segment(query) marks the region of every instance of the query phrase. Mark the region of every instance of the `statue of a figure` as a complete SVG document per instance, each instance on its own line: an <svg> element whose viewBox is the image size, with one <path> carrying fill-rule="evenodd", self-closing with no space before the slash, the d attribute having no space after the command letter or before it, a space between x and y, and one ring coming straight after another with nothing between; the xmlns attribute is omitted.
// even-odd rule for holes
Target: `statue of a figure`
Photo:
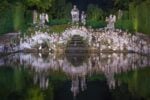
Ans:
<svg viewBox="0 0 150 100"><path fill-rule="evenodd" d="M116 16L111 14L109 17L106 17L106 22L108 22L106 29L109 29L114 30L115 28Z"/></svg>
<svg viewBox="0 0 150 100"><path fill-rule="evenodd" d="M81 16L81 23L84 25L86 25L86 15L84 11L82 11Z"/></svg>
<svg viewBox="0 0 150 100"><path fill-rule="evenodd" d="M44 13L42 13L42 15L41 13L39 17L40 19L40 25L45 25L45 22L49 22L48 14Z"/></svg>
<svg viewBox="0 0 150 100"><path fill-rule="evenodd" d="M78 25L79 21L79 11L77 7L75 6L77 5L74 5L72 10L71 11L72 19L72 23L75 24L77 23Z"/></svg>
<svg viewBox="0 0 150 100"><path fill-rule="evenodd" d="M121 19L123 15L123 11L119 9L118 14L117 18L118 16L118 19Z"/></svg>
<svg viewBox="0 0 150 100"><path fill-rule="evenodd" d="M45 19L48 24L49 21L49 17L47 13L45 15Z"/></svg>
<svg viewBox="0 0 150 100"><path fill-rule="evenodd" d="M33 24L36 24L37 22L38 14L36 10L34 10L33 13Z"/></svg>
<svg viewBox="0 0 150 100"><path fill-rule="evenodd" d="M45 18L44 13L43 13L39 15L40 23L40 25L44 25L45 23Z"/></svg>

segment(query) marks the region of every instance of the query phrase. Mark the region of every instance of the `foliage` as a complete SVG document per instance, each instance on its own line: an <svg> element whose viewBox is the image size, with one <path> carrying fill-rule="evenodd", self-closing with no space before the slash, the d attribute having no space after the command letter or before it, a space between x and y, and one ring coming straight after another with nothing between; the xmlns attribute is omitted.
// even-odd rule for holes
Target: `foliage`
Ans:
<svg viewBox="0 0 150 100"><path fill-rule="evenodd" d="M13 8L12 10L13 7L6 2L2 2L0 5L0 34L2 34L13 31Z"/></svg>
<svg viewBox="0 0 150 100"><path fill-rule="evenodd" d="M64 18L69 19L71 18L71 16L70 12L72 8L72 4L71 3L67 3L65 7L64 14Z"/></svg>
<svg viewBox="0 0 150 100"><path fill-rule="evenodd" d="M98 21L103 19L103 10L99 8L99 7L92 4L90 4L87 9L87 19L90 20Z"/></svg>
<svg viewBox="0 0 150 100"><path fill-rule="evenodd" d="M135 4L137 3L131 3L129 7L129 16L131 21L132 21L135 32L136 31L145 33L150 34L150 27L149 29L150 23L150 16L149 18L150 14L150 11L149 13L150 7L150 3L149 3L145 1L146 2L143 2L138 5Z"/></svg>
<svg viewBox="0 0 150 100"><path fill-rule="evenodd" d="M133 24L131 20L119 20L115 23L115 27L119 29L121 29L125 31L134 32L135 30L133 28Z"/></svg>
<svg viewBox="0 0 150 100"><path fill-rule="evenodd" d="M53 32L59 33L64 32L66 28L70 27L71 26L67 24L63 24L61 25L54 25L50 27L50 30Z"/></svg>
<svg viewBox="0 0 150 100"><path fill-rule="evenodd" d="M71 21L70 20L64 19L52 19L54 20L50 20L48 24L48 25L52 26L53 25L58 25L67 24Z"/></svg>
<svg viewBox="0 0 150 100"><path fill-rule="evenodd" d="M65 1L67 0L54 0L56 1L52 2L52 6L48 11L49 15L51 19L70 19L71 17L71 16L70 12L72 8L72 4L67 2Z"/></svg>
<svg viewBox="0 0 150 100"><path fill-rule="evenodd" d="M141 4L141 3L146 1L147 2L150 0L114 0L114 7L118 9L127 10L128 10L128 8L130 4L131 3L135 3L137 5Z"/></svg>
<svg viewBox="0 0 150 100"><path fill-rule="evenodd" d="M5 1L1 4L0 5L0 23L1 21L0 26L0 34L4 34L5 33L17 31L17 32L20 31L25 30L28 25L29 22L31 22L31 16L30 16L31 14L29 10L26 10L24 5L20 3L16 3L12 5Z"/></svg>
<svg viewBox="0 0 150 100"><path fill-rule="evenodd" d="M130 2L132 0L114 0L114 4L117 9L127 10Z"/></svg>
<svg viewBox="0 0 150 100"><path fill-rule="evenodd" d="M51 8L53 0L25 0L26 5L30 7L34 7L39 10L45 11L49 9L50 6Z"/></svg>
<svg viewBox="0 0 150 100"><path fill-rule="evenodd" d="M87 21L87 26L91 26L93 28L102 28L106 26L106 23L103 21L90 20Z"/></svg>
<svg viewBox="0 0 150 100"><path fill-rule="evenodd" d="M115 4L116 8L118 7L120 10L120 8L124 8L126 9L122 9L126 11L123 11L123 15L122 19L117 21L116 26L118 28L122 28L120 29L132 31L145 33L146 34L150 34L150 27L149 29L150 23L150 11L149 13L150 8L150 4L149 0L127 0L125 3L124 0L115 0ZM129 8L125 8L126 7L124 6L128 7ZM118 6L116 5L120 5Z"/></svg>
<svg viewBox="0 0 150 100"><path fill-rule="evenodd" d="M23 29L24 26L23 26L25 22L23 21L25 21L24 16L24 12L25 10L23 5L19 3L15 5L17 6L14 7L14 14L13 18L14 16L13 22L14 20L14 30L16 31L20 31L18 30Z"/></svg>

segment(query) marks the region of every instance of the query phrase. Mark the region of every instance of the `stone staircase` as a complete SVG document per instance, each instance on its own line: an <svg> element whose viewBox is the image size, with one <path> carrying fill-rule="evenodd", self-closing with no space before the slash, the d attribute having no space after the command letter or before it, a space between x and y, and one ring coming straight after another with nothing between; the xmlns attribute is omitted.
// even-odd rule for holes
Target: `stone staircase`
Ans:
<svg viewBox="0 0 150 100"><path fill-rule="evenodd" d="M69 53L87 53L88 51L88 45L85 40L82 39L84 38L78 35L74 35L71 39L72 40L68 41L66 48L66 51L64 52Z"/></svg>

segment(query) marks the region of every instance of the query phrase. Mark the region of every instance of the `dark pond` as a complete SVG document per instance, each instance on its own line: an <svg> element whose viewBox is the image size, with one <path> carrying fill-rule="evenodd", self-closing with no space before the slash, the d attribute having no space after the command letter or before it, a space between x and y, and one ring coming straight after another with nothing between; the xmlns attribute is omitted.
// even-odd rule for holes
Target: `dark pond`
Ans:
<svg viewBox="0 0 150 100"><path fill-rule="evenodd" d="M116 53L108 54L109 53L101 54L103 53L97 54L66 54L62 55L46 54L39 54L31 53L33 54L25 53L20 53L16 54L13 54L0 58L0 100L150 100L150 59L149 57L136 54L114 54Z"/></svg>

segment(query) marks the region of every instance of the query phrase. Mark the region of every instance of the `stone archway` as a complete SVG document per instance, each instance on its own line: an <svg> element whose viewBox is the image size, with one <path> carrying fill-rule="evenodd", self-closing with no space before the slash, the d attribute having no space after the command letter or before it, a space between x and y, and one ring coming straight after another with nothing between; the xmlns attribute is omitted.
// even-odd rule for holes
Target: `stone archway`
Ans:
<svg viewBox="0 0 150 100"><path fill-rule="evenodd" d="M88 47L90 42L90 37L91 39L89 32L88 33L87 29L69 28L71 29L69 29L62 33L62 37L65 39L66 43L65 46L66 44L66 48L65 52L70 53L76 53L76 52L80 53L84 53L88 51Z"/></svg>
<svg viewBox="0 0 150 100"><path fill-rule="evenodd" d="M88 29L81 30L83 29L77 29L75 28L71 29L73 28L69 29L62 33L62 36L67 40L68 40L75 35L79 35L79 36L83 37L83 39L88 41L90 37L90 35L88 31L86 30Z"/></svg>

